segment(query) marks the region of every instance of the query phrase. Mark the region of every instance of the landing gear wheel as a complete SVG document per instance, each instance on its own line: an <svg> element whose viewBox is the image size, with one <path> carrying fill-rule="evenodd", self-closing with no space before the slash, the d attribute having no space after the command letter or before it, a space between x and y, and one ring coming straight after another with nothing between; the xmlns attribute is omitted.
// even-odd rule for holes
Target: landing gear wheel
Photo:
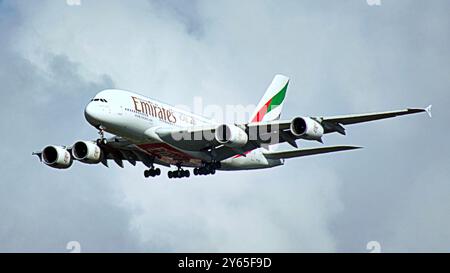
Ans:
<svg viewBox="0 0 450 273"><path fill-rule="evenodd" d="M168 178L182 178L186 177L186 178L190 177L190 171L188 170L183 170L183 169L179 167L179 169L174 171L169 171L168 174Z"/></svg>
<svg viewBox="0 0 450 273"><path fill-rule="evenodd" d="M208 163L205 162L202 167L196 168L194 170L194 175L214 175L216 172L216 170L221 168L221 164L220 162L216 162Z"/></svg>
<svg viewBox="0 0 450 273"><path fill-rule="evenodd" d="M107 144L107 141L104 137L103 139L101 138L99 139L97 139L96 143L98 144L96 145L103 146Z"/></svg>
<svg viewBox="0 0 450 273"><path fill-rule="evenodd" d="M154 169L156 168L153 167L149 169L144 171L144 175L146 178L151 177L159 176L161 174L161 170L158 168Z"/></svg>
<svg viewBox="0 0 450 273"><path fill-rule="evenodd" d="M97 144L100 145L106 145L107 143L107 141L104 135L105 129L101 124L98 128L98 133L100 137L97 141Z"/></svg>

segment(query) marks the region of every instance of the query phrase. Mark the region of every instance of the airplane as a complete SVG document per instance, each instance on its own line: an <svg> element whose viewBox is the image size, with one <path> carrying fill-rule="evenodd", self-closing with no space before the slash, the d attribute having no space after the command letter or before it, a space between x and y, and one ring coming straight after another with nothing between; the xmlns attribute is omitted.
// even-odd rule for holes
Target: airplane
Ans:
<svg viewBox="0 0 450 273"><path fill-rule="evenodd" d="M58 169L68 169L75 160L87 164L102 164L108 167L108 161L112 160L120 167L124 167L123 160L135 166L139 161L147 167L144 173L145 178L160 176L161 170L158 165L168 167L176 166L176 170L166 172L169 178L177 178L190 177L189 168L193 168L194 175L214 175L216 170L229 171L263 169L284 165L286 159L357 149L362 148L357 146L323 146L315 148L299 149L296 140L316 141L323 143L322 139L326 134L335 133L346 135L344 126L417 113L426 112L431 118L431 105L425 108L409 108L402 110L351 115L306 117L300 116L285 120L279 119L286 100L289 78L283 75L276 75L259 102L247 123L220 123L133 92L115 89L104 90L95 95L85 107L84 114L88 123L97 129L100 137L92 141L78 141L70 146L48 145L40 152L34 152L45 165ZM272 150L273 145L287 143L295 149L280 151ZM112 137L106 138L104 132L112 133Z"/></svg>

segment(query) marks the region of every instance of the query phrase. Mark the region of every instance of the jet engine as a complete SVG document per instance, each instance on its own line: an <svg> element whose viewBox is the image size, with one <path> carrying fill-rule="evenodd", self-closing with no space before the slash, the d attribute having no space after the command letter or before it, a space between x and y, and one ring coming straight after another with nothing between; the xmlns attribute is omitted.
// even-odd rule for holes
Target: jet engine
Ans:
<svg viewBox="0 0 450 273"><path fill-rule="evenodd" d="M54 168L62 169L66 169L70 167L72 165L73 161L71 154L64 148L59 146L48 146L43 149L42 154L42 161L47 165Z"/></svg>
<svg viewBox="0 0 450 273"><path fill-rule="evenodd" d="M88 141L78 141L73 145L72 150L72 154L75 159L84 163L91 164L95 164L99 163L102 159L102 151L101 149L96 143Z"/></svg>
<svg viewBox="0 0 450 273"><path fill-rule="evenodd" d="M320 140L324 133L324 129L320 123L315 120L308 117L295 117L291 122L290 126L290 130L295 137L300 137L304 139L311 140Z"/></svg>
<svg viewBox="0 0 450 273"><path fill-rule="evenodd" d="M246 132L242 129L234 125L228 125L224 124L219 126L218 126L215 131L215 138L217 142L226 146L234 148L241 147L243 147L248 141L248 136Z"/></svg>

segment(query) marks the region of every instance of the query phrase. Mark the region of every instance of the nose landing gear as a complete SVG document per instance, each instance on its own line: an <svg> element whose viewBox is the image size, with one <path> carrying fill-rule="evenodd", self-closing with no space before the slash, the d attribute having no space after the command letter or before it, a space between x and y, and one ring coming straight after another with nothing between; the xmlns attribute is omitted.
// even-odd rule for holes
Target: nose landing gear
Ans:
<svg viewBox="0 0 450 273"><path fill-rule="evenodd" d="M107 143L107 141L104 134L105 130L105 129L101 124L98 128L99 132L98 133L100 137L101 138L97 139L97 145L106 145Z"/></svg>

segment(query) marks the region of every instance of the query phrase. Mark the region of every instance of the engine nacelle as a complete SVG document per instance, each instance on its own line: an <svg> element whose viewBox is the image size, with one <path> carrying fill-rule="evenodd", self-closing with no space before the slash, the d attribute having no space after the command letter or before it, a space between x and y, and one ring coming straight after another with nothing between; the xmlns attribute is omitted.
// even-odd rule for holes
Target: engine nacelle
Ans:
<svg viewBox="0 0 450 273"><path fill-rule="evenodd" d="M91 164L95 164L99 163L102 159L102 151L101 149L96 143L88 141L78 141L73 145L72 150L72 154L75 159L84 163Z"/></svg>
<svg viewBox="0 0 450 273"><path fill-rule="evenodd" d="M290 130L295 137L299 137L310 140L320 140L324 133L324 129L322 125L318 122L308 117L295 117L291 122L290 126Z"/></svg>
<svg viewBox="0 0 450 273"><path fill-rule="evenodd" d="M242 129L234 125L228 125L224 124L219 126L218 126L215 131L215 138L217 142L226 146L231 147L242 147L247 144L248 140L248 136L246 132Z"/></svg>
<svg viewBox="0 0 450 273"><path fill-rule="evenodd" d="M62 147L58 146L48 146L43 149L42 154L42 161L47 165L54 168L62 169L66 169L68 168L72 165L73 161L71 154L67 150Z"/></svg>

